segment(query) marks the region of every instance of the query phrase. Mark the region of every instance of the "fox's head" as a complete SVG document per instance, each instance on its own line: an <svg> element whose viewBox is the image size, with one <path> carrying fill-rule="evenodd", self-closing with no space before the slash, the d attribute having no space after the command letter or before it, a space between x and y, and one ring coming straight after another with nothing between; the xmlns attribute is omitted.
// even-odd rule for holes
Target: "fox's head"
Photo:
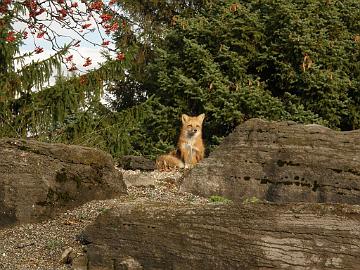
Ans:
<svg viewBox="0 0 360 270"><path fill-rule="evenodd" d="M203 121L205 117L205 114L201 114L197 116L189 116L185 114L182 114L182 131L186 136L190 138L199 136L202 132L202 127Z"/></svg>

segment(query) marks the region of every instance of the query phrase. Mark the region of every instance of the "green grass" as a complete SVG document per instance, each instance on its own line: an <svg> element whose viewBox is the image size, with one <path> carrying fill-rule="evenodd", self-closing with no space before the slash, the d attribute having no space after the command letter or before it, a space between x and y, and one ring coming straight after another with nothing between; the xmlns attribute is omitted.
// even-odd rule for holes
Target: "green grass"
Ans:
<svg viewBox="0 0 360 270"><path fill-rule="evenodd" d="M230 203L233 201L222 196L217 195L213 195L209 197L210 202L215 203Z"/></svg>

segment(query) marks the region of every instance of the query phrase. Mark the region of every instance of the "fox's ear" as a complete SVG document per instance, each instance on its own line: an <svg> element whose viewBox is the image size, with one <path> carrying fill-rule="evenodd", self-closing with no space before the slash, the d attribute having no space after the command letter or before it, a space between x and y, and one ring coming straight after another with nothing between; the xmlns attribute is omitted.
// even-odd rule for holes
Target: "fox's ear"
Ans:
<svg viewBox="0 0 360 270"><path fill-rule="evenodd" d="M200 114L198 117L198 119L202 120L201 121L202 123L205 117L205 114L203 113L204 114Z"/></svg>
<svg viewBox="0 0 360 270"><path fill-rule="evenodd" d="M185 114L182 114L181 120L182 118L182 123L187 123L189 119L189 116Z"/></svg>

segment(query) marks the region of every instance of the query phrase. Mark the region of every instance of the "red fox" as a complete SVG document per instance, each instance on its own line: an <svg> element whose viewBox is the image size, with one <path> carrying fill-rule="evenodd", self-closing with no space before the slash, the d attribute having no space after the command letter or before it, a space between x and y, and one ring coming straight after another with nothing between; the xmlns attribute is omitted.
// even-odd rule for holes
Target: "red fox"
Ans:
<svg viewBox="0 0 360 270"><path fill-rule="evenodd" d="M182 126L178 142L177 149L167 154L158 157L156 161L156 166L158 170L169 170L179 168L190 168L203 159L204 155L205 149L202 137L202 124L206 114L201 114L197 116L189 116L185 114L182 114Z"/></svg>

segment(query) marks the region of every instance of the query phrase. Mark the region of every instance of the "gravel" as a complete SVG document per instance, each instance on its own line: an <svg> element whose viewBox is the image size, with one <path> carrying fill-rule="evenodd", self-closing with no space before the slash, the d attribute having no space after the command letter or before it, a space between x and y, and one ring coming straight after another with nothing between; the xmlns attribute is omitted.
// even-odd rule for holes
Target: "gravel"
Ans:
<svg viewBox="0 0 360 270"><path fill-rule="evenodd" d="M77 208L65 212L59 215L54 219L38 223L19 225L0 230L0 270L60 270L71 269L71 265L62 263L62 255L66 249L72 248L72 255L75 257L84 253L81 244L76 240L81 231L95 220L97 216L106 210L112 208L120 203L136 201L143 202L143 201L180 202L198 204L206 204L209 200L187 193L180 193L178 189L179 180L181 181L182 173L177 171L173 172L163 172L155 171L151 172L127 171L119 169L123 172L124 180L131 179L137 176L142 177L149 177L154 181L147 181L145 186L137 183L137 186L128 186L128 195L119 197L115 199L91 201Z"/></svg>

